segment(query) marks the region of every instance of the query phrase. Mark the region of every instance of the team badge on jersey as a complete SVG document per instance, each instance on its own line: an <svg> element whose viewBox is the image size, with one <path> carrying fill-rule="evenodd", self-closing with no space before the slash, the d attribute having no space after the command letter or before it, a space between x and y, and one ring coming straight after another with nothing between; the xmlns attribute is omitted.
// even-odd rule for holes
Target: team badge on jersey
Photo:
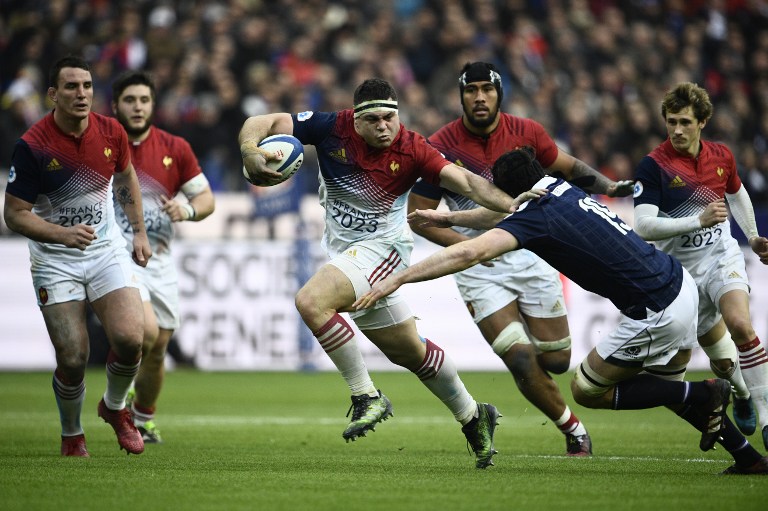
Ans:
<svg viewBox="0 0 768 511"><path fill-rule="evenodd" d="M111 159L112 153L112 149L107 147L105 147L104 150L104 154L106 158L109 161Z"/></svg>
<svg viewBox="0 0 768 511"><path fill-rule="evenodd" d="M395 162L393 159L390 164L390 169L393 175L396 175L397 173L400 169L400 164Z"/></svg>
<svg viewBox="0 0 768 511"><path fill-rule="evenodd" d="M313 116L313 112L311 111L305 111L297 114L297 120L300 121L305 121L309 119Z"/></svg>
<svg viewBox="0 0 768 511"><path fill-rule="evenodd" d="M165 156L162 160L163 165L165 166L166 170L169 169L173 161L173 159L169 156Z"/></svg>
<svg viewBox="0 0 768 511"><path fill-rule="evenodd" d="M723 178L723 176L724 172L725 172L723 168L718 166L716 170L716 172L721 179Z"/></svg>
<svg viewBox="0 0 768 511"><path fill-rule="evenodd" d="M12 165L10 168L8 182L11 183L15 181L16 176L15 167Z"/></svg>
<svg viewBox="0 0 768 511"><path fill-rule="evenodd" d="M633 197L636 198L640 196L643 192L643 187L642 182L638 181L636 181L633 190Z"/></svg>
<svg viewBox="0 0 768 511"><path fill-rule="evenodd" d="M40 303L44 305L47 303L49 297L48 294L47 289L43 287L40 287L38 291Z"/></svg>

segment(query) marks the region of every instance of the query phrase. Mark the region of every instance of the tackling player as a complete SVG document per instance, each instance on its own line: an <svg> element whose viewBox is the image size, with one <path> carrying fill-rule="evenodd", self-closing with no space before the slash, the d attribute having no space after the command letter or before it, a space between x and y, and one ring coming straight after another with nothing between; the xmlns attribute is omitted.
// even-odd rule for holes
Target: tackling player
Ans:
<svg viewBox="0 0 768 511"><path fill-rule="evenodd" d="M512 195L531 189L542 196L524 203L514 214L505 216L482 208L459 212L417 211L410 215L411 223L443 227L459 225L490 230L477 237L448 247L403 271L377 283L354 304L355 310L365 310L406 283L429 280L459 271L510 251L525 248L534 252L583 288L609 299L622 312L621 320L615 329L591 351L579 366L570 386L576 402L587 407L620 410L633 410L667 406L701 432L699 447L706 452L718 441L734 458L735 464L725 470L724 474L768 474L768 457L761 456L730 421L726 413L730 395L730 383L722 378L690 383L683 380L691 348L696 345L695 331L698 297L695 281L676 259L658 250L643 240L612 211L561 179L547 176L529 147L505 153L492 168L494 183Z"/></svg>
<svg viewBox="0 0 768 511"><path fill-rule="evenodd" d="M129 395L133 420L146 443L160 443L162 439L154 419L157 400L164 382L166 349L173 333L180 325L178 297L178 278L171 251L171 243L174 235L173 222L199 221L207 217L214 211L215 199L208 182L189 144L184 140L152 125L156 94L155 86L150 76L143 71L127 71L116 79L112 86L112 109L118 120L126 130L130 144L131 158L139 180L144 208L144 221L154 256L147 266L138 271L138 283L144 307L145 319L142 362L135 381L135 387ZM132 244L133 234L126 215L118 214L117 218L128 246ZM180 191L189 201L179 201L174 198Z"/></svg>

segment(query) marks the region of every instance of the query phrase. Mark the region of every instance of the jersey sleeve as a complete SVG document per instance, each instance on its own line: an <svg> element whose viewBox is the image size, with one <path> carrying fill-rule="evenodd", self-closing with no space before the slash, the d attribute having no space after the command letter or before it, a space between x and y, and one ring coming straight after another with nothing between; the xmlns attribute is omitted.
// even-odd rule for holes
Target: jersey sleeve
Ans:
<svg viewBox="0 0 768 511"><path fill-rule="evenodd" d="M120 153L117 160L117 172L123 172L131 161L131 151L128 145L128 135L122 125L115 119L110 119L117 127L116 133L117 143L120 148Z"/></svg>
<svg viewBox="0 0 768 511"><path fill-rule="evenodd" d="M419 134L415 134L413 147L417 162L421 170L422 183L438 186L440 182L440 173L444 167L450 163L442 154L442 153L432 146L428 144L425 138Z"/></svg>
<svg viewBox="0 0 768 511"><path fill-rule="evenodd" d="M443 188L439 186L425 182L424 180L418 180L412 188L411 193L435 200L441 200L443 193Z"/></svg>
<svg viewBox="0 0 768 511"><path fill-rule="evenodd" d="M533 130L535 142L536 158L544 169L549 168L555 161L559 152L557 145L541 124L535 121L529 119L530 126Z"/></svg>
<svg viewBox="0 0 768 511"><path fill-rule="evenodd" d="M661 202L661 186L660 181L661 171L656 161L651 156L645 156L638 165L635 171L635 176L634 205L649 204L660 206Z"/></svg>
<svg viewBox="0 0 768 511"><path fill-rule="evenodd" d="M203 172L197 158L188 142L182 138L177 139L180 162L180 171L181 169L180 181L182 184L186 183Z"/></svg>
<svg viewBox="0 0 768 511"><path fill-rule="evenodd" d="M337 116L337 112L316 112L308 111L291 115L293 122L293 135L303 144L316 146L322 143L325 139L333 130Z"/></svg>
<svg viewBox="0 0 768 511"><path fill-rule="evenodd" d="M39 190L40 167L27 143L20 138L16 143L12 157L9 177L6 192L18 198L30 203L35 203Z"/></svg>
<svg viewBox="0 0 768 511"><path fill-rule="evenodd" d="M737 165L733 154L729 149L728 153L731 167L732 171L726 184L725 193L734 194L738 192L742 185L742 182L738 174Z"/></svg>

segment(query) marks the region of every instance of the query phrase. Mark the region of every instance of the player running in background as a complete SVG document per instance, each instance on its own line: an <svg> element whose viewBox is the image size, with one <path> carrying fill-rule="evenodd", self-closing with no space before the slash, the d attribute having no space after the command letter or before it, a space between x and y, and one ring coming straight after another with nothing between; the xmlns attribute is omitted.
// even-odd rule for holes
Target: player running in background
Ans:
<svg viewBox="0 0 768 511"><path fill-rule="evenodd" d="M199 221L207 217L214 211L215 199L208 182L189 144L184 140L152 125L156 93L154 82L147 73L140 71L127 71L116 79L112 86L112 110L126 131L130 142L131 158L139 180L144 208L144 221L154 257L137 272L145 318L142 362L135 381L135 387L129 395L133 420L146 443L160 443L162 439L154 419L157 401L164 381L166 348L173 333L180 325L178 294L178 278L171 251L171 243L174 233L173 222ZM133 236L128 217L118 212L117 219L128 245L132 244ZM189 201L179 201L174 198L180 191Z"/></svg>
<svg viewBox="0 0 768 511"><path fill-rule="evenodd" d="M399 121L397 94L389 83L380 79L369 79L360 84L354 94L354 109L331 112L280 113L251 117L244 124L239 137L246 170L260 182L275 182L279 175L265 167L265 155L256 145L267 136L281 133L295 135L303 144L316 145L320 168L320 199L325 209L325 228L322 243L330 258L298 292L295 301L300 315L348 384L352 395L352 420L342 435L347 441L357 439L392 414L392 404L372 382L358 345L356 333L339 312L349 311L351 304L377 281L408 266L414 241L406 222L406 201L409 190L418 178L463 194L493 209L513 211L517 203L488 181L448 162L420 135L403 127ZM359 328L392 362L413 372L454 414L476 455L476 467L483 468L492 464L494 430L498 413L493 405L476 402L466 389L451 358L435 343L418 335L412 312L400 295L394 295L369 311L351 312L350 316Z"/></svg>
<svg viewBox="0 0 768 511"><path fill-rule="evenodd" d="M581 362L570 386L576 402L586 407L633 411L667 405L701 432L700 448L706 452L718 441L734 458L735 464L725 470L725 474L768 474L768 459L754 449L728 418L726 411L730 395L730 383L722 378L699 382L682 382L692 346L696 347L695 328L698 298L695 281L675 258L658 250L644 241L612 211L561 179L547 176L531 150L524 148L507 153L497 160L492 170L495 184L512 195L533 188L546 190L547 194L521 205L517 212L506 217L483 208L459 212L417 211L410 215L412 223L444 227L461 225L490 230L479 236L448 247L403 271L375 284L370 291L353 305L362 311L406 283L424 281L459 271L512 250L523 248L533 251L580 286L610 300L622 313L621 322Z"/></svg>
<svg viewBox="0 0 768 511"><path fill-rule="evenodd" d="M560 274L530 251L521 250L504 254L491 262L476 265L454 275L459 291L482 335L511 372L521 393L554 423L566 437L566 455L583 456L592 454L592 442L585 427L567 405L556 383L548 373L562 374L570 367L571 343ZM482 62L465 64L459 77L459 93L463 111L462 117L447 124L428 139L449 160L491 181L490 170L497 158L512 148L523 146L533 147L539 160L551 171L560 173L569 179L591 180L584 188L592 192L612 195L630 195L633 182L615 183L581 161L560 150L539 123L500 112L503 95L501 77L493 64ZM408 200L408 211L437 208L443 197L451 211L474 209L478 204L463 196L422 181L415 184ZM422 228L413 225L414 232L443 247L480 235L484 231L464 228L450 229Z"/></svg>
<svg viewBox="0 0 768 511"><path fill-rule="evenodd" d="M143 220L140 188L130 157L126 133L116 120L92 112L93 84L89 66L82 58L71 56L58 60L51 69L47 94L55 106L54 110L32 126L16 143L5 197L4 216L8 227L29 239L32 280L41 310L56 356L53 386L61 422L61 455L89 457L81 421L81 413L85 398L85 371L89 356L89 342L86 324L87 300L104 326L110 345L106 368L107 387L98 405L98 415L114 428L120 447L129 453L140 454L144 449L142 437L134 426L125 402L129 388L139 369L144 318L139 293L131 284L135 265L145 266L152 255ZM129 220L129 228L134 234L132 247L133 265L116 221L112 197L113 185L116 201Z"/></svg>
<svg viewBox="0 0 768 511"><path fill-rule="evenodd" d="M641 161L636 170L635 207L635 229L639 235L680 260L696 281L700 296L697 334L699 342L710 359L712 370L719 377L729 379L734 388L734 419L744 434L751 435L756 428L755 406L758 412L764 445L768 450L768 357L751 323L749 307L749 287L743 252L731 234L725 198L737 223L747 237L751 248L764 264L768 264L768 239L759 236L751 200L739 178L733 154L724 144L701 140L701 132L714 111L706 90L689 82L679 84L667 93L662 102L661 111L666 123L668 138Z"/></svg>

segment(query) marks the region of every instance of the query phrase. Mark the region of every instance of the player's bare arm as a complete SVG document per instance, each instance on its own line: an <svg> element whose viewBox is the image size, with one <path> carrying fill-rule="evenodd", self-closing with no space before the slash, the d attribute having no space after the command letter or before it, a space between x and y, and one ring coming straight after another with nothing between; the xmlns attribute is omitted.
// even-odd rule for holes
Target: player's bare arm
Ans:
<svg viewBox="0 0 768 511"><path fill-rule="evenodd" d="M467 236L452 229L448 229L423 227L412 223L411 227L413 231L428 240L441 246L446 247L468 239ZM417 194L412 191L409 195L408 200L408 212L409 214L417 210L436 210L441 201Z"/></svg>
<svg viewBox="0 0 768 511"><path fill-rule="evenodd" d="M238 137L244 167L254 181L272 183L281 181L281 174L266 166L267 161L280 159L272 153L257 146L267 136L278 134L293 135L293 121L290 113L275 113L250 117L244 123Z"/></svg>
<svg viewBox="0 0 768 511"><path fill-rule="evenodd" d="M32 212L33 204L7 193L5 193L4 216L7 226L12 230L32 240L40 242L61 244L67 247L83 250L96 239L94 227L84 224L77 224L69 227L65 227L45 220Z"/></svg>
<svg viewBox="0 0 768 511"><path fill-rule="evenodd" d="M513 198L508 195L486 179L453 164L449 164L442 168L440 175L440 186L462 195L491 210L507 213L515 212L517 205Z"/></svg>
<svg viewBox="0 0 768 511"><path fill-rule="evenodd" d="M375 284L372 289L355 301L352 306L356 311L371 307L376 301L390 294L406 283L419 282L434 279L461 271L477 264L494 258L506 252L516 249L518 245L517 239L509 233L500 229L493 229L476 238L467 240L443 249L437 252L420 262Z"/></svg>
<svg viewBox="0 0 768 511"><path fill-rule="evenodd" d="M417 209L408 214L408 221L413 229L443 229L458 226L481 230L487 230L492 228L508 214L490 210L484 207L479 207L471 210L451 211L439 211L432 209ZM513 206L515 210L523 203L544 196L549 192L545 189L532 189L521 194L513 200Z"/></svg>
<svg viewBox="0 0 768 511"><path fill-rule="evenodd" d="M454 211L438 211L430 209L424 210L416 210L410 213L407 218L412 228L425 229L429 228L444 229L455 226L459 226L477 229L489 229L493 227L506 216L506 213L501 213L489 210L486 208L480 207L472 210Z"/></svg>
<svg viewBox="0 0 768 511"><path fill-rule="evenodd" d="M122 207L130 223L133 233L133 251L132 255L134 262L144 268L152 254L144 223L142 202L139 182L133 165L130 163L123 171L114 174L114 195L118 203Z"/></svg>
<svg viewBox="0 0 768 511"><path fill-rule="evenodd" d="M610 197L620 197L627 196L633 193L634 183L632 180L626 180L615 182L604 175L584 162L562 151L558 151L558 155L555 161L547 170L551 172L561 174L566 180L590 193L596 193L606 195Z"/></svg>

